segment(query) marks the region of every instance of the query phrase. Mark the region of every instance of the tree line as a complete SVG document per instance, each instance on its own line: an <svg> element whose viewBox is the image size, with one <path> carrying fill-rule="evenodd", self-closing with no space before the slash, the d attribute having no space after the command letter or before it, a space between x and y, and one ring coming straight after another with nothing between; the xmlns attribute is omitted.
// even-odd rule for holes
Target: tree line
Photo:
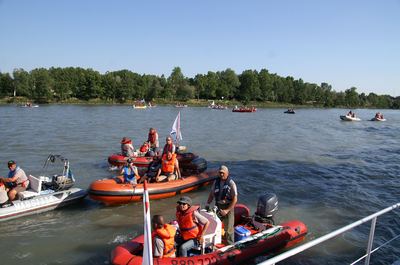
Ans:
<svg viewBox="0 0 400 265"><path fill-rule="evenodd" d="M108 102L123 103L130 100L143 99L150 101L159 98L170 100L185 101L191 99L219 100L219 99L240 101L245 104L249 102L271 102L300 105L304 104L327 107L371 107L400 109L400 97L395 98L389 95L378 95L374 93L364 94L366 93L357 94L357 87L352 87L342 92L335 92L328 83L317 84L305 82L301 79L295 79L291 76L282 77L265 69L259 71L253 70L245 70L241 74L237 74L231 69L215 72L210 71L206 74L198 74L192 78L184 77L180 67L175 67L169 77L143 74L143 75L127 70L108 72L102 74L95 70L76 67L57 68L53 67L49 69L38 68L29 72L22 69L15 69L12 74L0 72L0 98L25 97L38 103L60 102L75 99L81 100L100 99Z"/></svg>

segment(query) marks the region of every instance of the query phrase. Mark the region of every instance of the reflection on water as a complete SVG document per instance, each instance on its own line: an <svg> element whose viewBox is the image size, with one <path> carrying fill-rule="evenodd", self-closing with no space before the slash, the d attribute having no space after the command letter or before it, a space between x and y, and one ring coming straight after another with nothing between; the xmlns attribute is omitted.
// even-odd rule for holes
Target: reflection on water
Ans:
<svg viewBox="0 0 400 265"><path fill-rule="evenodd" d="M261 109L254 113L233 113L229 111L215 111L205 108L184 108L160 107L144 110L135 110L126 106L67 106L49 105L34 109L0 106L0 175L7 174L6 161L14 158L28 174L43 174L43 163L49 153L61 154L70 159L72 169L77 179L77 186L85 188L94 180L108 177L116 173L108 171L107 156L119 149L119 141L124 136L130 136L137 148L146 138L149 127L158 128L161 144L169 133L177 112L181 111L183 143L188 149L210 160L210 167L216 167L223 163L228 166L237 184L239 192L239 201L247 203L253 212L256 208L257 196L267 192L274 192L279 196L280 208L276 218L278 222L298 218L306 223L310 232L308 240L318 237L370 214L398 202L400 149L399 144L400 115L398 111L381 110L387 118L386 122L369 122L377 110L357 110L358 115L364 121L356 122L341 122L338 117L347 110L333 109L301 109L294 115L285 115L282 109ZM87 198L81 203L63 209L1 223L0 232L1 248L10 254L2 257L2 264L18 264L22 262L33 264L109 264L109 252L118 244L141 234L143 226L142 205L138 203L113 207L106 207ZM348 264L364 254L370 225L366 224L348 233L339 236L334 240L305 252L281 264ZM378 219L375 243L380 244L400 233L398 212ZM395 241L373 255L372 264L390 264L400 257L399 242ZM167 219L174 218L176 197L151 202L151 213L164 214ZM208 186L190 194L194 202L204 204L209 190ZM266 258L258 257L256 262Z"/></svg>

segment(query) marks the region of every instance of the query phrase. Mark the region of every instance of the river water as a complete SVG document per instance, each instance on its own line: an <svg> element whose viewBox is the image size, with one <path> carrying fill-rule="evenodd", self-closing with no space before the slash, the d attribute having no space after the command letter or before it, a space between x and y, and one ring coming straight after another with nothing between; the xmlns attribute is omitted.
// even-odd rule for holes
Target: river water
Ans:
<svg viewBox="0 0 400 265"><path fill-rule="evenodd" d="M248 204L254 213L258 196L273 191L279 197L280 209L276 217L278 223L286 220L299 219L307 224L309 231L308 240L316 238L391 205L399 202L400 112L394 110L355 110L362 122L342 122L338 117L348 111L343 109L299 109L295 115L284 114L282 109L260 109L255 113L235 113L225 110L213 110L205 108L188 108L160 107L144 110L135 110L127 106L102 106L44 105L37 108L21 108L13 106L0 106L0 175L7 175L6 161L13 158L29 174L43 174L43 164L49 153L60 154L70 159L72 169L77 180L76 187L87 188L92 181L114 175L108 169L106 158L110 154L119 150L119 141L124 136L131 137L136 147L145 140L150 127L157 127L162 145L177 114L181 110L182 145L208 160L210 168L224 164L228 166L238 186L239 202ZM109 264L110 251L117 245L142 233L143 225L142 204L138 203L113 207L107 207L86 197L81 203L57 210L0 223L0 234L1 264ZM370 224L368 223L329 242L313 248L281 264L348 264L365 253ZM375 247L400 234L398 210L378 219L375 241ZM400 241L396 240L372 256L371 264L390 264L400 258ZM169 219L174 217L175 197L151 202L151 214L163 214ZM209 187L189 194L195 203L204 203L208 194ZM385 113L386 122L367 122L378 111ZM262 261L265 257L259 257L255 262Z"/></svg>

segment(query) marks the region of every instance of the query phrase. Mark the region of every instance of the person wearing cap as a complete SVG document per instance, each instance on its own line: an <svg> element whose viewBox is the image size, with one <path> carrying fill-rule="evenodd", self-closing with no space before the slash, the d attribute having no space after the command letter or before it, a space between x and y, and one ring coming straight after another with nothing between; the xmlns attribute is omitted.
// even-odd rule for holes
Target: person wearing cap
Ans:
<svg viewBox="0 0 400 265"><path fill-rule="evenodd" d="M170 224L166 224L162 215L154 215L152 219L153 233L152 231L153 251L153 257L157 258L168 257L176 257L175 252L175 243L176 227Z"/></svg>
<svg viewBox="0 0 400 265"><path fill-rule="evenodd" d="M9 171L8 176L7 178L1 177L0 180L8 189L8 197L9 201L12 201L16 199L18 192L21 192L26 190L29 184L29 181L25 173L21 168L17 166L16 162L12 160L9 160L7 166L8 164Z"/></svg>
<svg viewBox="0 0 400 265"><path fill-rule="evenodd" d="M162 156L161 164L161 168L159 168L156 177L156 182L161 182L167 179L168 181L172 180L181 179L181 175L179 167L179 163L176 157L176 154L171 153L173 152L168 151L167 153Z"/></svg>
<svg viewBox="0 0 400 265"><path fill-rule="evenodd" d="M123 167L120 173L124 178L124 182L127 183L133 184L137 184L137 180L140 179L140 176L139 176L137 167L134 165L132 157L127 159L127 164Z"/></svg>
<svg viewBox="0 0 400 265"><path fill-rule="evenodd" d="M123 137L121 141L121 152L123 156L129 157L134 156L134 152L135 150L133 146L132 140L131 139L127 137Z"/></svg>
<svg viewBox="0 0 400 265"><path fill-rule="evenodd" d="M149 143L150 149L149 154L154 156L155 155L158 153L159 145L159 139L158 134L156 130L157 129L151 128L150 127L148 135L148 139L147 142Z"/></svg>
<svg viewBox="0 0 400 265"><path fill-rule="evenodd" d="M178 207L177 205L176 216L179 227L180 233L180 237L177 241L179 248L179 256L184 257L188 257L188 251L194 247L196 247L203 242L203 236L209 226L209 222L207 218L200 214L199 209L199 205L192 206L192 202L191 198L187 196L183 196L177 201Z"/></svg>
<svg viewBox="0 0 400 265"><path fill-rule="evenodd" d="M219 177L214 182L212 187L207 201L206 208L209 208L210 203L215 199L215 204L220 210L221 220L224 224L225 236L226 241L229 245L234 244L234 208L237 202L237 198L238 194L236 185L229 175L229 171L227 167L222 164L219 169Z"/></svg>

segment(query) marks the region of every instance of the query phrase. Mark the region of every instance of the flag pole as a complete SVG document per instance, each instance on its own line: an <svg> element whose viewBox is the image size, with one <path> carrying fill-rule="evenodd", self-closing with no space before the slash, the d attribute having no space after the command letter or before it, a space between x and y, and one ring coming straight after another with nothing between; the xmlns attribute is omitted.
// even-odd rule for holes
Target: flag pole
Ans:
<svg viewBox="0 0 400 265"><path fill-rule="evenodd" d="M147 180L145 180L144 183L143 199L144 221L144 243L143 254L142 265L153 265L152 245L151 230L150 211L150 207L149 196L147 188Z"/></svg>

